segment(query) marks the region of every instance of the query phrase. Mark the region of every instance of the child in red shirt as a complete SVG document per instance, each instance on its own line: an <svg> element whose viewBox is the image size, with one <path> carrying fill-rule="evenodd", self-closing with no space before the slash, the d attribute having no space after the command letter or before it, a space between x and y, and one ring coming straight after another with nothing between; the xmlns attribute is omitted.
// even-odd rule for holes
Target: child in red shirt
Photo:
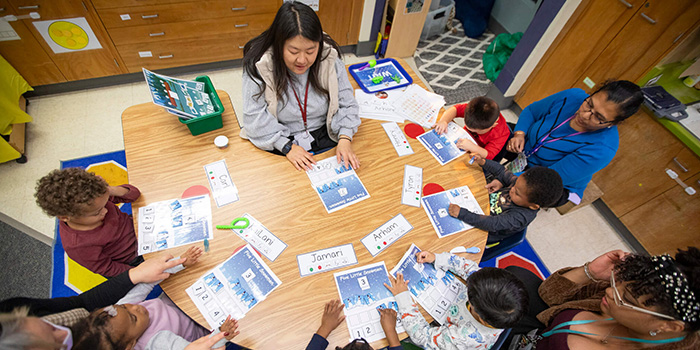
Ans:
<svg viewBox="0 0 700 350"><path fill-rule="evenodd" d="M465 139L461 139L455 144L461 149L473 154L478 154L486 159L494 159L501 151L507 142L510 135L510 130L504 117L500 114L500 110L497 104L492 99L485 97L476 97L468 103L454 105L445 111L437 124L436 123L435 129L438 134L443 134L446 130L448 123L452 121L457 117L462 117L466 120L464 129L473 137L477 144Z"/></svg>
<svg viewBox="0 0 700 350"><path fill-rule="evenodd" d="M93 272L106 277L115 276L138 264L136 238L132 216L120 211L115 204L132 202L140 196L140 191L133 185L109 186L104 179L80 168L67 168L52 171L37 182L35 197L38 205L50 216L56 216L59 220L59 231L64 249L71 259Z"/></svg>

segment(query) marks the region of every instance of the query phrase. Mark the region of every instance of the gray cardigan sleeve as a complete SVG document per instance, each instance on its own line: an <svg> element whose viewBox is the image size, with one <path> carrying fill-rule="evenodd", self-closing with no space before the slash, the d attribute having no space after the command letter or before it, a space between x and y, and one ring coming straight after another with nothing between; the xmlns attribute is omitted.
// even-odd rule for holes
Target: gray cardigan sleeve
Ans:
<svg viewBox="0 0 700 350"><path fill-rule="evenodd" d="M357 131L360 124L359 110L359 106L354 97L354 90L351 85L346 71L344 62L338 58L335 63L336 71L338 78L338 90L339 108L331 122L331 129L338 132L338 135L346 135L352 138Z"/></svg>
<svg viewBox="0 0 700 350"><path fill-rule="evenodd" d="M250 141L257 147L264 150L269 151L276 149L280 151L288 141L287 137L290 135L288 128L280 123L277 118L268 111L268 105L265 100L264 95L256 96L261 90L261 85L256 84L256 81L244 71L242 80L243 100L243 107L242 124Z"/></svg>
<svg viewBox="0 0 700 350"><path fill-rule="evenodd" d="M146 346L145 350L184 350L190 343L185 339L170 331L165 330L157 333L149 340ZM212 346L211 349L216 349L220 347L225 346L227 341L223 338ZM210 337L221 332L217 329L209 335Z"/></svg>

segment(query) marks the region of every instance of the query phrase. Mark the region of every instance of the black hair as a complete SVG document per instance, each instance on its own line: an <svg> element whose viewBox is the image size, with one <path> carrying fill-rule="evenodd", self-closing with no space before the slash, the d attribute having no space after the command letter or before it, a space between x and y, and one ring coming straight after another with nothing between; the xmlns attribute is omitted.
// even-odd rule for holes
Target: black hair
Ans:
<svg viewBox="0 0 700 350"><path fill-rule="evenodd" d="M266 86L255 65L269 48L272 48L273 68L276 96L282 102L285 97L285 92L290 80L290 76L283 58L283 48L286 41L299 35L309 40L319 43L319 49L315 60L309 69L308 79L311 86L319 92L329 94L320 84L318 74L320 62L328 56L322 57L325 44L329 45L341 56L340 49L338 45L330 36L323 32L320 20L314 11L308 5L296 2L285 2L278 11L270 27L261 34L247 42L244 47L243 65L245 73L254 78L256 82L261 81L260 87L261 91L254 96L258 98L264 94Z"/></svg>
<svg viewBox="0 0 700 350"><path fill-rule="evenodd" d="M465 123L468 128L480 130L487 129L493 126L496 122L500 114L500 109L497 103L491 99L483 96L474 98L470 101L465 109L464 116Z"/></svg>
<svg viewBox="0 0 700 350"><path fill-rule="evenodd" d="M550 207L558 202L562 195L563 191L563 185L561 177L555 170L546 167L536 166L528 169L521 175L527 183L527 192L526 194L529 201L542 207Z"/></svg>
<svg viewBox="0 0 700 350"><path fill-rule="evenodd" d="M357 338L359 339L354 339L354 340L343 347L336 346L335 350L374 350L364 338Z"/></svg>
<svg viewBox="0 0 700 350"><path fill-rule="evenodd" d="M467 279L467 295L473 310L479 317L489 325L500 329L511 328L527 313L529 297L524 284L512 273L506 270L492 267L485 267L471 274Z"/></svg>
<svg viewBox="0 0 700 350"><path fill-rule="evenodd" d="M88 317L81 320L72 327L73 343L72 350L90 350L94 349L111 350L120 350L126 348L128 343L120 339L113 339L110 334L111 326L109 321L112 317L102 308L91 313Z"/></svg>
<svg viewBox="0 0 700 350"><path fill-rule="evenodd" d="M627 288L635 298L645 295L651 296L642 303L648 307L653 306L657 307L660 313L676 318L681 321L681 315L673 308L673 296L667 293L660 277L662 273L672 273L676 270L670 265L665 268L669 271L656 270L659 264L653 262L649 256L630 254L615 267L616 279L629 282ZM689 246L687 250L678 249L675 258L675 266L685 276L689 283L689 287L696 297L700 299L700 249ZM694 322L685 322L685 331L694 332L700 330L700 318Z"/></svg>
<svg viewBox="0 0 700 350"><path fill-rule="evenodd" d="M607 81L597 90L590 96L592 96L600 92L606 92L607 100L616 104L618 109L618 115L613 119L613 124L617 124L623 121L637 112L644 100L643 95L639 86L627 80L618 80L614 81Z"/></svg>

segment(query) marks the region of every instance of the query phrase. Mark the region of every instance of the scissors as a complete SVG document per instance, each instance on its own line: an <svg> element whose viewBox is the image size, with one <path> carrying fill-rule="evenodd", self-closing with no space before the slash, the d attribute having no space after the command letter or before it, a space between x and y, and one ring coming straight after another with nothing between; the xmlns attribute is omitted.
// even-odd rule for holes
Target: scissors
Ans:
<svg viewBox="0 0 700 350"><path fill-rule="evenodd" d="M233 220L230 225L216 225L217 230L218 229L233 229L231 230L239 229L243 229L247 228L250 224L248 219L243 217L238 217Z"/></svg>

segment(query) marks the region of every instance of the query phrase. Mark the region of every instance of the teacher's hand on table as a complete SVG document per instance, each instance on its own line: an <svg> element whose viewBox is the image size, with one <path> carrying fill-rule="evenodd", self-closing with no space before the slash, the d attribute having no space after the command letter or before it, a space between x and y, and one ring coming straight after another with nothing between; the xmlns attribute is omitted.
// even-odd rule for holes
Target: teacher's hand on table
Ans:
<svg viewBox="0 0 700 350"><path fill-rule="evenodd" d="M390 281L388 286L385 282L384 285L393 295L397 295L405 291L408 291L407 284L409 282L408 280L404 280L403 275L401 272L397 273L397 277L393 283L392 284L393 277L389 276Z"/></svg>
<svg viewBox="0 0 700 350"><path fill-rule="evenodd" d="M340 164L341 160L346 168L350 164L353 169L359 169L360 163L352 148L352 145L350 140L342 138L338 142L336 152L337 159Z"/></svg>
<svg viewBox="0 0 700 350"><path fill-rule="evenodd" d="M167 278L171 275L163 271L165 270L174 267L186 261L185 258L170 260L174 257L168 253L145 261L139 265L129 270L129 277L133 284L144 283L149 283L159 281Z"/></svg>
<svg viewBox="0 0 700 350"><path fill-rule="evenodd" d="M507 150L513 153L518 153L522 152L525 144L525 134L522 132L516 132L509 142L508 143Z"/></svg>
<svg viewBox="0 0 700 350"><path fill-rule="evenodd" d="M204 336L196 340L185 347L185 350L210 350L213 345L224 337L224 333L218 333L212 336L208 335L204 335ZM223 347L215 348L215 350L225 349L224 345Z"/></svg>
<svg viewBox="0 0 700 350"><path fill-rule="evenodd" d="M311 170L313 164L316 164L316 162L312 155L300 146L296 145L292 145L291 149L286 155L287 159L294 165L297 170Z"/></svg>

